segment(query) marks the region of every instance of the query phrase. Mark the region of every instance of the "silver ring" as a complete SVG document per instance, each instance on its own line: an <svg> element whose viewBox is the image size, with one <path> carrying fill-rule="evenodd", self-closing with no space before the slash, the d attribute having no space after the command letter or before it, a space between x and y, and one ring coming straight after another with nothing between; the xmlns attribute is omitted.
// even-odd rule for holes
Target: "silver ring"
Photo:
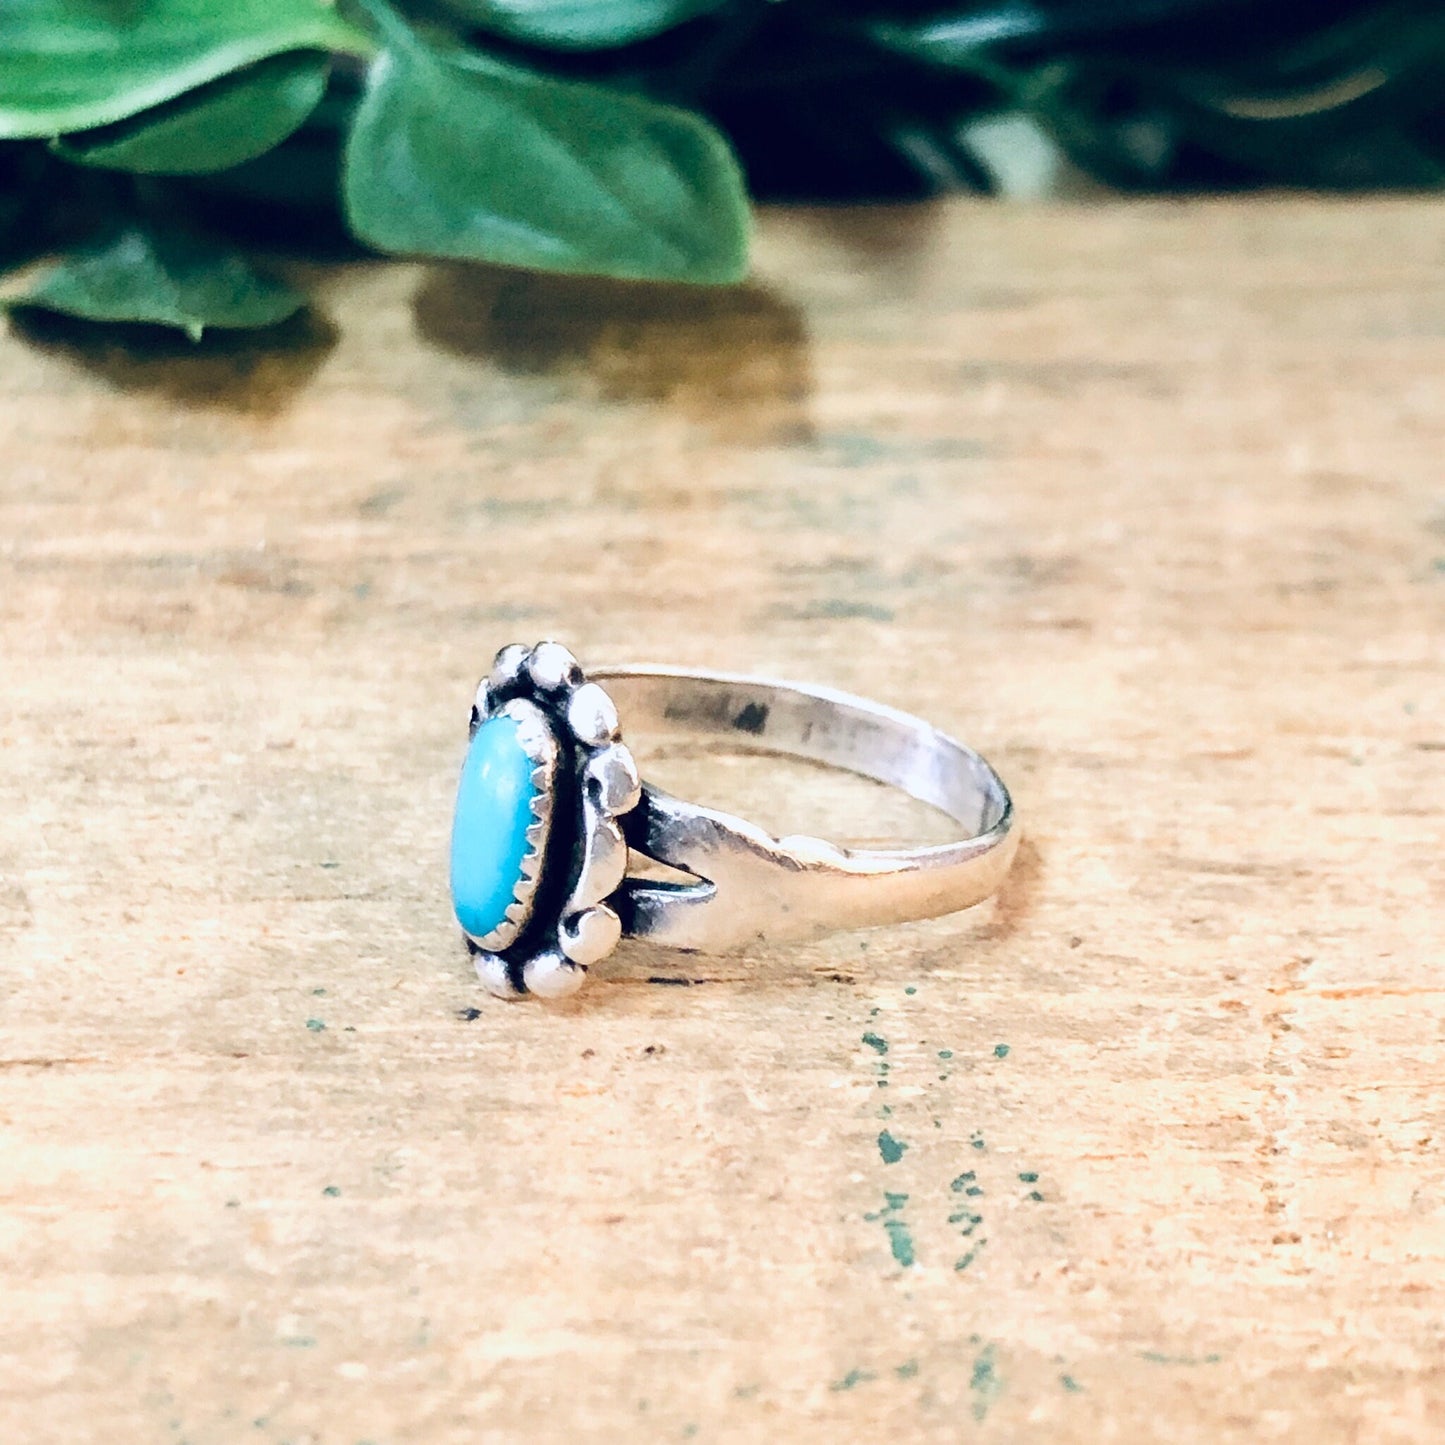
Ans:
<svg viewBox="0 0 1445 1445"><path fill-rule="evenodd" d="M840 691L766 679L647 666L605 668L587 675L565 646L504 646L474 697L452 832L451 883L453 906L482 983L500 997L570 995L625 934L692 952L725 952L756 943L806 939L834 930L892 924L939 916L980 903L998 889L1017 849L1018 831L1010 796L998 774L979 754L909 714ZM919 848L850 850L810 836L775 837L742 818L679 799L643 782L621 731L621 716L644 732L733 739L753 750L812 760L891 785L951 816L965 833L957 840ZM686 876L675 882L629 875L629 863L648 860Z"/></svg>

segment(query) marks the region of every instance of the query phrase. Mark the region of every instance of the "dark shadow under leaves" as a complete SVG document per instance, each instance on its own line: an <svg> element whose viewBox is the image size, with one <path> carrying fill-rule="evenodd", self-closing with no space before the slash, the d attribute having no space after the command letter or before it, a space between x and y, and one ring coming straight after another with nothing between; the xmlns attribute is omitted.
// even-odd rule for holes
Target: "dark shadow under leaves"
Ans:
<svg viewBox="0 0 1445 1445"><path fill-rule="evenodd" d="M739 445L785 445L808 441L811 434L809 407L813 384L808 338L800 309L768 287L755 283L729 288L688 287L529 274L482 266L440 265L429 272L414 301L418 330L427 341L459 355L485 361L515 376L583 377L607 400L669 408L707 426L720 442Z"/></svg>
<svg viewBox="0 0 1445 1445"><path fill-rule="evenodd" d="M41 350L64 357L119 390L158 393L181 405L269 415L283 412L336 343L337 331L330 321L309 307L280 324L257 330L209 330L195 343L178 331L154 325L102 323L73 318L34 308L16 306L10 313L11 330Z"/></svg>
<svg viewBox="0 0 1445 1445"><path fill-rule="evenodd" d="M858 270L882 276L911 277L930 260L948 213L946 207L932 200L863 206L816 206L798 209L795 214L814 232L847 252Z"/></svg>

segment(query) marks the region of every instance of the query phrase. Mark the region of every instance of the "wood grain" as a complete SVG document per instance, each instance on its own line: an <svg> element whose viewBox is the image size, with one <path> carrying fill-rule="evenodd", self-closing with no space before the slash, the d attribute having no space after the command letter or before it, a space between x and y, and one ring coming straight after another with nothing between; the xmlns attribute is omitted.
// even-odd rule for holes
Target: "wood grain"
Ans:
<svg viewBox="0 0 1445 1445"><path fill-rule="evenodd" d="M654 290L380 263L320 278L319 314L273 346L224 340L193 355L51 327L0 338L0 1440L465 1445L480 1441L1439 1441L1445 1428L1445 211L1437 201L1253 200L1039 209L980 206L765 217L755 282L733 293ZM471 685L497 644L554 634L587 658L744 667L843 685L923 713L983 748L1017 788L1028 846L999 904L924 926L709 962L626 948L571 1006L500 1006L480 995L449 923L442 858ZM878 837L912 816L849 782L680 752L658 761L663 780L778 822Z"/></svg>

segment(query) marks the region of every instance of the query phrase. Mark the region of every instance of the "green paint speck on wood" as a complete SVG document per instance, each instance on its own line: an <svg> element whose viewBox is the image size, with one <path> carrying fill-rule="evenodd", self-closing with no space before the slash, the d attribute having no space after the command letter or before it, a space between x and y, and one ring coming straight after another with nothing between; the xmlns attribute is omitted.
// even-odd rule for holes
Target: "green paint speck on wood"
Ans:
<svg viewBox="0 0 1445 1445"><path fill-rule="evenodd" d="M992 1403L1002 1389L1002 1382L996 1369L994 1350L991 1345L985 1347L976 1358L970 1380L970 1388L974 1396L973 1413L975 1420L980 1422L985 1418Z"/></svg>
<svg viewBox="0 0 1445 1445"><path fill-rule="evenodd" d="M877 1142L882 1161L886 1164L893 1164L899 1161L908 1147L906 1143L894 1138L891 1133L886 1129L879 1134Z"/></svg>
<svg viewBox="0 0 1445 1445"><path fill-rule="evenodd" d="M323 1020L315 1018L308 1018L306 1021L306 1028L312 1032L320 1032L325 1030L326 1026Z"/></svg>
<svg viewBox="0 0 1445 1445"><path fill-rule="evenodd" d="M1060 1377L1060 1383L1065 1390L1071 1393L1077 1393L1082 1391L1083 1387L1069 1374L1062 1374Z"/></svg>
<svg viewBox="0 0 1445 1445"><path fill-rule="evenodd" d="M884 1225L889 1237L891 1253L897 1264L905 1268L911 1268L915 1262L915 1252L911 1234L905 1222L901 1220L886 1220Z"/></svg>
<svg viewBox="0 0 1445 1445"><path fill-rule="evenodd" d="M956 1273L966 1271L976 1260L981 1250L988 1241L981 1239L977 1245L956 1261L954 1268Z"/></svg>
<svg viewBox="0 0 1445 1445"><path fill-rule="evenodd" d="M322 1191L324 1196L333 1198L340 1196L341 1192L340 1187L333 1185L328 1185Z"/></svg>
<svg viewBox="0 0 1445 1445"><path fill-rule="evenodd" d="M887 1041L872 1031L867 1031L862 1036L860 1041L881 1056L888 1052L888 1045Z"/></svg>
<svg viewBox="0 0 1445 1445"><path fill-rule="evenodd" d="M851 1370L839 1380L834 1382L830 1387L831 1391L838 1392L850 1390L863 1383L869 1382L876 1378L872 1372L856 1368Z"/></svg>
<svg viewBox="0 0 1445 1445"><path fill-rule="evenodd" d="M1011 1046L1005 1043L1001 1043L994 1046L994 1056L998 1059L1005 1059L1009 1054Z"/></svg>
<svg viewBox="0 0 1445 1445"><path fill-rule="evenodd" d="M919 1372L920 1367L917 1360L910 1360L896 1367L895 1374L901 1379L909 1379L915 1377Z"/></svg>
<svg viewBox="0 0 1445 1445"><path fill-rule="evenodd" d="M865 1219L882 1222L889 1239L891 1253L898 1264L906 1268L914 1264L915 1257L912 1237L907 1225L901 1218L891 1217L899 1215L909 1199L908 1193L884 1191L885 1209L877 1214L864 1215Z"/></svg>

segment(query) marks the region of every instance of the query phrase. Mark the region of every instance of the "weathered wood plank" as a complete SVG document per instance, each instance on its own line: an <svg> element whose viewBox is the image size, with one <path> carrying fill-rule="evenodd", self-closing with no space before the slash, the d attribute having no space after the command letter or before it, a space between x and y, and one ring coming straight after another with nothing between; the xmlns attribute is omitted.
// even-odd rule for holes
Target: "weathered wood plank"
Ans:
<svg viewBox="0 0 1445 1445"><path fill-rule="evenodd" d="M0 340L0 1222L0 1439L38 1441L916 1440L1437 1441L1445 1427L1445 992L1445 487L1445 212L1436 202L1249 201L1040 210L981 207L766 218L757 281L737 293L660 292L405 265L356 268L288 345L156 358L69 336ZM1016 787L1029 838L999 905L927 926L706 963L629 948L569 1007L501 1006L479 996L449 924L442 877L447 815L471 683L497 644L551 633L590 659L647 658L793 674L857 689L921 712L985 748ZM856 836L882 836L916 818L850 783L679 752L658 775L790 827L849 815Z"/></svg>

